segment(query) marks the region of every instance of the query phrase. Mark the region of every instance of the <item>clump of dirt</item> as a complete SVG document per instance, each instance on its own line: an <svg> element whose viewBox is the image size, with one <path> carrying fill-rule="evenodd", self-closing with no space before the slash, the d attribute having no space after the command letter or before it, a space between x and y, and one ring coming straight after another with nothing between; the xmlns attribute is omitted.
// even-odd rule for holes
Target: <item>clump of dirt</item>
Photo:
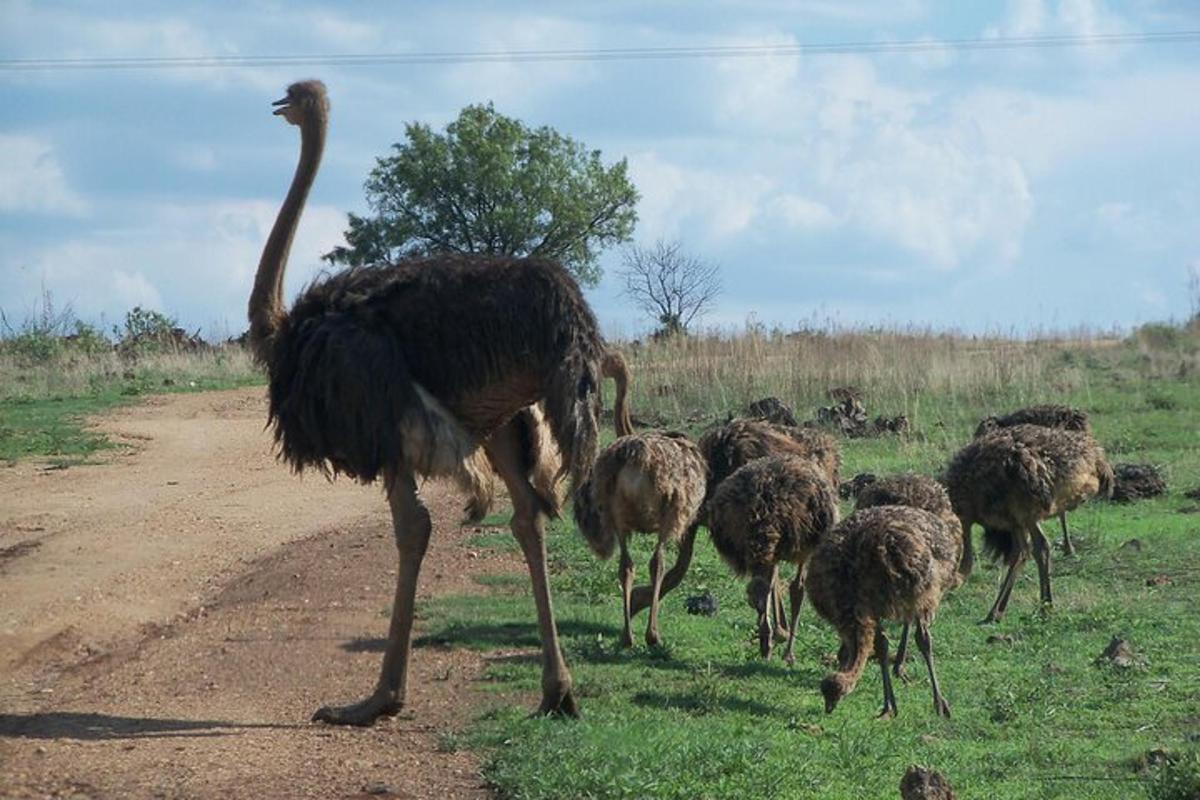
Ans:
<svg viewBox="0 0 1200 800"><path fill-rule="evenodd" d="M1168 488L1158 468L1151 464L1140 464L1122 463L1114 466L1115 482L1112 498L1113 502L1128 503L1165 494Z"/></svg>
<svg viewBox="0 0 1200 800"><path fill-rule="evenodd" d="M775 424L785 425L794 427L798 425L797 419L792 409L779 398L771 396L754 401L746 408L746 417L762 419Z"/></svg>
<svg viewBox="0 0 1200 800"><path fill-rule="evenodd" d="M1137 653L1126 639L1114 636L1108 645L1096 659L1097 665L1109 665L1122 669L1139 668L1146 666L1146 658L1143 654Z"/></svg>
<svg viewBox="0 0 1200 800"><path fill-rule="evenodd" d="M906 415L889 416L881 415L870 421L860 393L856 387L835 387L829 390L829 396L834 401L832 405L819 407L816 416L816 424L831 428L850 438L859 438L889 434L904 434L909 432L912 426Z"/></svg>
<svg viewBox="0 0 1200 800"><path fill-rule="evenodd" d="M953 790L948 779L938 772L921 766L913 765L908 767L900 783L900 792L902 800L956 800L957 796Z"/></svg>

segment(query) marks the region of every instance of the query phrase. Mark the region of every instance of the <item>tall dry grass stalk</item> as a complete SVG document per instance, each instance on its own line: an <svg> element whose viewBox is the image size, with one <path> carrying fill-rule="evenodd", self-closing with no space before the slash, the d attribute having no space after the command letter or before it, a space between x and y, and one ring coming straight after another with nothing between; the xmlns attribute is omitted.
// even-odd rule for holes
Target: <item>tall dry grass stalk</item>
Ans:
<svg viewBox="0 0 1200 800"><path fill-rule="evenodd" d="M1061 398L1087 390L1087 361L1106 357L1118 349L1119 340L1090 338L1027 341L904 331L844 331L829 333L764 334L753 330L740 335L714 335L623 345L634 375L632 398L637 415L659 424L678 424L722 416L766 395L776 395L796 408L798 417L811 418L818 406L830 404L829 390L835 387L856 387L871 414L907 414L916 424L938 422L957 409L1012 405Z"/></svg>

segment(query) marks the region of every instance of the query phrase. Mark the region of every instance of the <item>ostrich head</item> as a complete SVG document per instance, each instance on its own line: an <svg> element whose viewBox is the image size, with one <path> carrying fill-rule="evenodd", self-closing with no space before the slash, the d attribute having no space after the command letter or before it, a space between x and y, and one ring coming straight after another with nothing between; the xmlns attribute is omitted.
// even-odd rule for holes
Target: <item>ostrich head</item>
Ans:
<svg viewBox="0 0 1200 800"><path fill-rule="evenodd" d="M990 415L979 422L974 435L977 438L1000 429L998 417L994 415Z"/></svg>
<svg viewBox="0 0 1200 800"><path fill-rule="evenodd" d="M318 115L322 117L328 116L329 106L325 85L320 80L308 80L295 83L289 86L286 96L272 104L275 108L274 114L283 116L290 124L299 125L310 115Z"/></svg>
<svg viewBox="0 0 1200 800"><path fill-rule="evenodd" d="M827 714L832 712L840 701L851 689L847 676L842 673L831 673L822 680L820 687L825 703L825 710Z"/></svg>

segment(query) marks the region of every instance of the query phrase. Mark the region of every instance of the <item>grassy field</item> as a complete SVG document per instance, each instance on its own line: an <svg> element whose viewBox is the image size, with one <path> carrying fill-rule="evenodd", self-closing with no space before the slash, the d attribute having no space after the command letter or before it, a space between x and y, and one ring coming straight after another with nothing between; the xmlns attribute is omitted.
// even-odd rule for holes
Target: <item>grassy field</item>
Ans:
<svg viewBox="0 0 1200 800"><path fill-rule="evenodd" d="M62 465L83 462L97 457L113 443L86 428L87 417L149 394L220 389L265 382L261 372L255 368L241 346L222 346L199 352L157 352L122 354L109 348L89 353L70 347L51 348L40 358L0 344L0 463L31 459Z"/></svg>
<svg viewBox="0 0 1200 800"><path fill-rule="evenodd" d="M936 718L921 660L912 663L910 684L896 686L901 716L888 722L874 718L883 702L878 667L870 665L856 692L826 716L817 686L837 648L836 636L807 607L801 616L795 668L758 658L744 587L717 558L702 531L692 569L683 585L665 601L663 648L619 647L620 606L614 563L595 560L567 520L554 522L549 542L558 619L585 714L581 722L529 719L541 678L536 660L503 656L491 661L486 686L504 697L503 705L443 745L479 749L499 795L516 798L860 798L894 797L907 764L927 764L947 774L963 798L1195 798L1200 787L1196 751L1200 727L1200 504L1182 493L1200 484L1200 388L1191 344L1131 342L985 343L954 340L873 341L766 342L757 354L745 339L682 350L652 349L631 353L638 416L695 430L761 394L776 393L805 410L823 402L827 386L857 384L873 413L909 413L916 429L908 436L844 441L845 471L937 470L968 437L979 416L1025 403L1054 400L1088 408L1112 461L1152 462L1165 468L1172 490L1167 497L1127 506L1093 502L1071 515L1080 555L1054 560L1056 606L1046 613L1038 609L1036 572L1031 563L1017 586L1008 617L999 626L978 626L994 595L1001 570L981 565L967 584L947 599L932 630L940 679L955 716L949 721ZM537 633L525 575L489 579L487 601L468 596L439 599L422 608L427 634L418 645L450 644L488 651L536 645ZM1126 669L1097 659L1113 636L1127 638L1141 658ZM686 615L682 600L707 588L719 598L720 612L711 618ZM873 349L878 357L853 364L833 354ZM648 540L635 557L644 580L650 552ZM481 538L479 546L512 547L505 535ZM1159 748L1177 760L1168 769L1153 766Z"/></svg>
<svg viewBox="0 0 1200 800"><path fill-rule="evenodd" d="M878 668L870 664L856 692L826 716L817 686L836 650L836 636L806 607L800 620L795 667L759 659L743 585L720 563L701 531L695 561L683 585L664 601L663 648L619 647L620 608L614 562L597 562L566 519L554 522L549 540L559 624L585 716L578 723L530 718L541 676L536 658L510 655L514 647L538 645L533 607L525 574L488 577L485 596L442 597L423 605L420 648L448 644L495 652L484 686L497 695L498 708L442 741L444 747L476 749L499 795L514 798L893 798L907 764L926 764L947 774L963 798L1197 798L1200 791L1200 502L1183 495L1200 484L1200 337L1177 328L1155 325L1124 341L1084 337L1030 341L967 338L908 331L811 332L784 336L759 332L629 346L635 414L646 423L698 432L759 397L777 394L810 418L834 386L856 386L871 414L908 414L914 428L907 435L844 441L844 474L914 470L934 474L967 439L980 416L1035 402L1067 402L1087 409L1112 461L1151 462L1164 469L1171 489L1166 497L1129 506L1093 502L1071 515L1079 556L1054 560L1056 606L1046 613L1037 607L1036 571L1030 564L1018 584L1008 617L998 626L979 627L1001 573L985 564L945 602L932 630L940 679L955 716L950 721L934 717L926 675L918 658L910 665L911 683L897 686L900 717L876 721L882 698ZM95 457L108 443L83 427L86 415L152 392L220 388L262 381L241 348L231 347L190 354L81 353L67 346L33 359L0 346L0 459L74 461ZM1111 638L1127 637L1140 658L1125 669L1096 660ZM706 589L716 594L721 608L715 617L688 616L682 600ZM480 537L477 547L516 548L502 531ZM644 541L635 553L643 580L651 548Z"/></svg>

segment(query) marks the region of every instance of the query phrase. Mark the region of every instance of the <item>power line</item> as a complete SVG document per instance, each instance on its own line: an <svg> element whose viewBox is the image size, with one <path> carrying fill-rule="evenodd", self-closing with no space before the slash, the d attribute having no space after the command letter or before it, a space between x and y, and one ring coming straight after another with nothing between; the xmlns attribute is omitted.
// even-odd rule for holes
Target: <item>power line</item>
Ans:
<svg viewBox="0 0 1200 800"><path fill-rule="evenodd" d="M225 55L166 57L107 57L0 59L0 72L87 70L126 70L241 67L415 65L560 62L587 62L732 58L753 58L800 55L812 56L867 53L898 54L938 51L983 51L1200 43L1200 30L1179 31L1114 34L1041 36L878 42L851 42L816 44L787 44L591 49L420 52L408 53L281 55Z"/></svg>

